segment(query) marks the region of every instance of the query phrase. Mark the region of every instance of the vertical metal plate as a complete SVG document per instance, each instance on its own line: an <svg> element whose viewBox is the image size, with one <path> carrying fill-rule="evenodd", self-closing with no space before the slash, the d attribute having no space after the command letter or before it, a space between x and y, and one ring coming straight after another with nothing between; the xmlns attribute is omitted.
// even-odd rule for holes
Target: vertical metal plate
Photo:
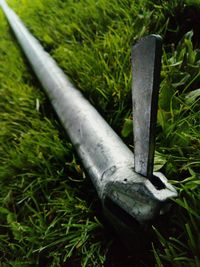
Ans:
<svg viewBox="0 0 200 267"><path fill-rule="evenodd" d="M157 119L157 113L158 99L160 76L161 63L162 47L162 40L160 36L156 35L149 35L141 40L133 47L132 52L132 60L133 82L132 90L133 110L134 153L135 171L140 174L150 179L152 175L153 171L154 152L155 140L155 127Z"/></svg>

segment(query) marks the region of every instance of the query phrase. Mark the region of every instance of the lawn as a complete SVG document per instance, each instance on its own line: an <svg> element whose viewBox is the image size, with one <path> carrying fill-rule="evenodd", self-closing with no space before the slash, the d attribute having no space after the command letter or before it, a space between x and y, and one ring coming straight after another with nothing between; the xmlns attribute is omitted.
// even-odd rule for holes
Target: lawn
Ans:
<svg viewBox="0 0 200 267"><path fill-rule="evenodd" d="M110 267L130 266L145 267L172 267L200 267L200 175L200 20L200 1L162 0L151 1L147 0L87 0L83 1L73 0L10 0L7 1L24 22L27 27L56 61L73 83L97 109L124 141L128 146L132 147L131 60L131 47L138 39L151 33L160 34L163 38L163 52L157 126L155 169L163 172L177 190L179 195L177 199L172 200L172 207L168 213L155 219L148 227L145 246L140 250L125 246L105 220L95 190L49 102L18 44L1 10L0 13L0 181L0 266L26 267L30 266L53 267L61 266ZM137 247L138 240L133 240Z"/></svg>

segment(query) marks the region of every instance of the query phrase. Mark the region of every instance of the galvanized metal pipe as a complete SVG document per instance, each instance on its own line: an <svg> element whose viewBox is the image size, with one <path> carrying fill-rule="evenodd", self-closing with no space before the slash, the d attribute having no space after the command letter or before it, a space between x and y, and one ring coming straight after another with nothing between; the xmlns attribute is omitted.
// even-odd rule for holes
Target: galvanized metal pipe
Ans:
<svg viewBox="0 0 200 267"><path fill-rule="evenodd" d="M95 186L104 208L109 209L107 206L107 199L112 201L124 210L140 223L143 223L151 219L160 209L163 202L177 195L176 191L167 181L164 175L160 173L154 173L162 187L158 190L158 183L154 184L145 177L134 172L134 155L96 110L70 82L63 72L57 65L55 61L44 50L36 38L31 35L17 15L8 7L4 0L0 0L0 4L17 39L50 100L60 120L76 149L83 163ZM115 215L116 219L120 219Z"/></svg>

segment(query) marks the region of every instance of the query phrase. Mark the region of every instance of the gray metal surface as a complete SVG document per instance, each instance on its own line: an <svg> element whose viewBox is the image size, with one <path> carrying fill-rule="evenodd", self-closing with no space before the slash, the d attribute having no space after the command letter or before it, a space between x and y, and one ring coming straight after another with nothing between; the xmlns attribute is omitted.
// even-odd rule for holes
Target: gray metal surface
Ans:
<svg viewBox="0 0 200 267"><path fill-rule="evenodd" d="M133 47L132 52L132 59L133 81L132 91L133 107L134 145L135 171L150 179L151 179L153 171L153 165L154 155L155 147L154 149L155 139L155 127L157 119L158 94L159 90L159 83L161 64L161 55L162 53L161 40L160 36L156 35L149 35L141 40Z"/></svg>
<svg viewBox="0 0 200 267"><path fill-rule="evenodd" d="M7 5L4 0L0 0L0 4L17 38L35 73L40 81L63 125L77 151L82 161L84 166L91 178L101 200L104 209L109 209L107 200L108 198L140 223L144 223L158 213L163 202L177 195L176 190L168 183L166 178L161 173L155 173L162 185L162 189L157 189L157 185L155 185L149 180L134 171L134 155L88 101L83 96L69 81L63 72L57 65L55 61L44 50L37 40L29 32L18 17Z"/></svg>

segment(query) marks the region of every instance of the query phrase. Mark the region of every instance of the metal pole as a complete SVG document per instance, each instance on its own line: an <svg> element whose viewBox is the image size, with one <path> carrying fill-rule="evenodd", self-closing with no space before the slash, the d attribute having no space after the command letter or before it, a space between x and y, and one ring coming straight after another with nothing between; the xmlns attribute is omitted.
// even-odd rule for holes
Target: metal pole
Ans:
<svg viewBox="0 0 200 267"><path fill-rule="evenodd" d="M62 124L69 136L79 155L86 170L91 178L101 200L104 209L108 211L108 218L114 212L109 204L112 202L134 218L138 223L143 223L153 218L156 213L158 213L162 204L170 198L177 195L176 191L167 181L164 175L160 173L154 173L158 182L153 183L150 180L134 171L134 155L126 145L122 141L96 110L70 82L63 72L57 65L55 61L44 50L36 38L31 35L17 15L8 7L4 0L0 0L0 4L17 39L50 100ZM124 219L120 215L114 214L115 218L113 222L115 225L115 219L119 221ZM161 185L159 190L157 184Z"/></svg>

